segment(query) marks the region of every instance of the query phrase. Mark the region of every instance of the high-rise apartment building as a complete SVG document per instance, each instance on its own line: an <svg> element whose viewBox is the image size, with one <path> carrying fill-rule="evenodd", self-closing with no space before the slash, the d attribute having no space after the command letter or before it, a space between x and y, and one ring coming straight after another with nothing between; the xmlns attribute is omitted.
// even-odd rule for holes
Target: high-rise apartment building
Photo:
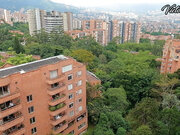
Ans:
<svg viewBox="0 0 180 135"><path fill-rule="evenodd" d="M64 135L70 134L78 135L86 131L88 125L87 121L86 98L86 67L82 64L71 58L60 55L61 56L57 56L20 65L6 68L0 70L0 135L30 135L34 134L41 135L46 135L51 133L56 134L62 133Z"/></svg>
<svg viewBox="0 0 180 135"><path fill-rule="evenodd" d="M13 23L11 19L11 12L8 10L4 9L0 9L0 19L2 19L7 23L11 25L13 25Z"/></svg>
<svg viewBox="0 0 180 135"><path fill-rule="evenodd" d="M66 12L62 13L63 18L63 22L64 26L63 24L64 28L63 26L64 30L65 31L69 31L73 30L73 14L70 12Z"/></svg>
<svg viewBox="0 0 180 135"><path fill-rule="evenodd" d="M45 11L43 10L35 9L31 9L27 11L27 17L29 25L30 36L31 35L33 35L39 31L43 28L45 27L44 20Z"/></svg>
<svg viewBox="0 0 180 135"><path fill-rule="evenodd" d="M119 43L132 42L139 43L140 38L141 26L139 23L133 22L124 22L116 20L112 20L110 23L111 27L109 34L110 32L110 38L111 40L116 37L119 37Z"/></svg>
<svg viewBox="0 0 180 135"><path fill-rule="evenodd" d="M66 33L75 39L77 38L81 38L87 36L92 36L95 40L97 42L104 46L108 45L107 44L106 35L106 31L103 29L92 29L90 30L75 30L66 32Z"/></svg>
<svg viewBox="0 0 180 135"><path fill-rule="evenodd" d="M63 29L65 31L72 30L73 28L73 18L72 13L68 12L64 13L61 13L57 11L46 12L45 10L35 9L31 9L27 11L28 20L29 24L29 27L30 35L34 35L34 34L42 29L44 29L46 32L51 33L53 31L59 31Z"/></svg>
<svg viewBox="0 0 180 135"><path fill-rule="evenodd" d="M78 30L82 29L82 21L78 19L73 19L73 30L75 30L80 29Z"/></svg>
<svg viewBox="0 0 180 135"><path fill-rule="evenodd" d="M63 18L60 12L54 11L50 12L46 12L46 14L44 16L44 26L45 30L47 33L51 33L53 31L59 32L59 31L63 30Z"/></svg>
<svg viewBox="0 0 180 135"><path fill-rule="evenodd" d="M163 53L163 55L161 65L161 73L173 73L179 69L180 69L180 40L176 39L169 39L171 40L167 40L164 46Z"/></svg>

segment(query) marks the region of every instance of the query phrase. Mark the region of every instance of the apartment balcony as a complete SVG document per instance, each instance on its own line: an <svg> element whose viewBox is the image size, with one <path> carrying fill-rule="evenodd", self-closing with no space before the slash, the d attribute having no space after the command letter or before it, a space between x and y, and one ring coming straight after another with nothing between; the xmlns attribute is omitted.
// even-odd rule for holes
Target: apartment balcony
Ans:
<svg viewBox="0 0 180 135"><path fill-rule="evenodd" d="M53 110L51 106L49 109L50 109L50 114L51 116L55 116L67 110L67 105L65 105L60 108L55 107L54 105L53 109L54 108Z"/></svg>
<svg viewBox="0 0 180 135"><path fill-rule="evenodd" d="M22 105L19 103L17 104L15 104L12 106L7 107L3 109L0 109L0 118L2 118L9 115L19 111L22 109Z"/></svg>
<svg viewBox="0 0 180 135"><path fill-rule="evenodd" d="M59 86L52 88L48 88L47 94L48 93L50 95L54 95L63 91L66 89L66 85L64 84L60 85L57 85Z"/></svg>
<svg viewBox="0 0 180 135"><path fill-rule="evenodd" d="M20 135L25 134L25 129L23 124L21 124L21 125L13 127L12 127L9 129L8 129L1 134L3 135Z"/></svg>
<svg viewBox="0 0 180 135"><path fill-rule="evenodd" d="M65 75L63 74L64 75L60 75L55 78L51 79L52 78L47 78L46 82L49 84L53 84L57 82L61 82L61 81L65 80Z"/></svg>
<svg viewBox="0 0 180 135"><path fill-rule="evenodd" d="M68 128L68 126L67 122L63 122L65 123L58 124L57 126L53 127L53 130L54 134L58 134L63 131L67 128Z"/></svg>
<svg viewBox="0 0 180 135"><path fill-rule="evenodd" d="M19 92L15 92L13 93L7 92L6 94L0 97L0 104L5 103L6 102L17 98L20 97L20 93Z"/></svg>
<svg viewBox="0 0 180 135"><path fill-rule="evenodd" d="M2 122L4 121L1 121L0 126L0 131L4 131L16 125L18 125L18 124L23 122L24 120L24 116L23 118L22 114L21 114L17 116L8 120L9 121Z"/></svg>
<svg viewBox="0 0 180 135"><path fill-rule="evenodd" d="M62 96L58 96L54 98L53 98L49 101L49 105L52 106L54 106L60 103L65 101L66 99L66 95L64 94L60 95Z"/></svg>
<svg viewBox="0 0 180 135"><path fill-rule="evenodd" d="M52 119L52 122L50 123L54 126L57 125L62 122L66 120L67 120L67 115L66 114L62 116L60 116L60 117L56 119Z"/></svg>

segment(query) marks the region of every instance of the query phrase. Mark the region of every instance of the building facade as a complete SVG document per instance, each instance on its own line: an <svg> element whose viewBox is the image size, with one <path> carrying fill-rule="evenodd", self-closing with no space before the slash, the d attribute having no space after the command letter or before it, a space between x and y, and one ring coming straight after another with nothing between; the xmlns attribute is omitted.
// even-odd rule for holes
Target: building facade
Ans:
<svg viewBox="0 0 180 135"><path fill-rule="evenodd" d="M52 133L57 134L61 133L64 135L71 133L75 135L78 135L86 131L88 125L87 121L86 98L86 67L82 64L71 58L60 55L61 56L57 56L21 65L0 69L0 135L30 135L35 134L40 135L44 135Z"/></svg>
<svg viewBox="0 0 180 135"><path fill-rule="evenodd" d="M72 13L68 12L63 13L56 11L46 12L45 10L35 9L31 9L27 11L27 15L29 26L30 35L34 35L35 34L42 29L43 29L48 33L50 33L54 31L59 31L63 30L65 31L72 30L73 28L73 18Z"/></svg>
<svg viewBox="0 0 180 135"><path fill-rule="evenodd" d="M62 13L63 19L63 23L64 25L63 24L64 31L69 31L73 30L73 14L70 12L64 12L65 13Z"/></svg>
<svg viewBox="0 0 180 135"><path fill-rule="evenodd" d="M139 43L140 38L141 26L139 23L135 22L124 22L117 20L112 20L110 24L111 24L110 35L110 39L113 40L111 39L118 37L119 39L118 38L118 43L132 42Z"/></svg>
<svg viewBox="0 0 180 135"><path fill-rule="evenodd" d="M180 40L176 39L170 39L168 40L167 40L164 46L163 52L163 56L161 62L161 73L173 73L179 69L180 67L180 61L179 63L180 57Z"/></svg>

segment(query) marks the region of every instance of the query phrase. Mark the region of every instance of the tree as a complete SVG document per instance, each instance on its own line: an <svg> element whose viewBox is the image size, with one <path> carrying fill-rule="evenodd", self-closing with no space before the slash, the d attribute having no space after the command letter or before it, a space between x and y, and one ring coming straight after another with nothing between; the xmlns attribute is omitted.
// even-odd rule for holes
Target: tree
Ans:
<svg viewBox="0 0 180 135"><path fill-rule="evenodd" d="M116 135L126 135L126 130L124 128L120 127L121 128L118 128Z"/></svg>
<svg viewBox="0 0 180 135"><path fill-rule="evenodd" d="M22 53L24 52L24 48L23 47L20 43L17 37L15 37L14 40L14 44L13 48L14 50L17 54Z"/></svg>
<svg viewBox="0 0 180 135"><path fill-rule="evenodd" d="M128 105L126 93L124 89L121 87L119 88L112 88L106 89L108 90L104 93L105 103L106 105L111 107L112 110L118 110L124 113L129 104Z"/></svg>
<svg viewBox="0 0 180 135"><path fill-rule="evenodd" d="M78 49L80 50L76 50L72 51L72 52L71 56L76 59L80 62L84 63L85 65L89 65L93 63L93 61L95 58L95 57L92 53L88 51L83 49Z"/></svg>
<svg viewBox="0 0 180 135"><path fill-rule="evenodd" d="M151 130L148 125L143 125L137 128L137 130L132 134L135 135L153 135Z"/></svg>
<svg viewBox="0 0 180 135"><path fill-rule="evenodd" d="M148 125L152 126L153 122L157 120L158 120L159 114L159 104L155 99L149 98L143 98L142 101L136 104L135 108L131 109L127 117L127 119L130 123L131 126L135 129L140 126L143 125Z"/></svg>

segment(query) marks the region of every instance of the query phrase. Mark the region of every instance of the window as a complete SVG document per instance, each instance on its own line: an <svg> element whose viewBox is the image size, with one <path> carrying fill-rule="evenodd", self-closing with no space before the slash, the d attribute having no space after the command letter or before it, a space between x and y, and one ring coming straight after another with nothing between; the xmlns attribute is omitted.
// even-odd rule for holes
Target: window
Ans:
<svg viewBox="0 0 180 135"><path fill-rule="evenodd" d="M69 106L69 108L72 108L74 104L72 103L70 103Z"/></svg>
<svg viewBox="0 0 180 135"><path fill-rule="evenodd" d="M82 111L82 107L81 105L78 109L78 111Z"/></svg>
<svg viewBox="0 0 180 135"><path fill-rule="evenodd" d="M73 79L73 75L71 74L72 75L68 75L68 80L72 80Z"/></svg>
<svg viewBox="0 0 180 135"><path fill-rule="evenodd" d="M86 124L85 122L83 123L82 124L78 126L78 130L79 129L83 128Z"/></svg>
<svg viewBox="0 0 180 135"><path fill-rule="evenodd" d="M78 101L79 103L82 102L82 98L81 97Z"/></svg>
<svg viewBox="0 0 180 135"><path fill-rule="evenodd" d="M28 112L30 113L34 112L34 107L32 106L28 108Z"/></svg>
<svg viewBox="0 0 180 135"><path fill-rule="evenodd" d="M27 96L27 102L31 102L32 100L32 95L28 95L30 96Z"/></svg>
<svg viewBox="0 0 180 135"><path fill-rule="evenodd" d="M9 90L8 85L6 86L0 87L0 96L3 96L9 94Z"/></svg>
<svg viewBox="0 0 180 135"><path fill-rule="evenodd" d="M69 134L74 134L74 130L73 129L70 133L69 131Z"/></svg>
<svg viewBox="0 0 180 135"><path fill-rule="evenodd" d="M69 116L72 116L70 117L74 116L74 111L71 111L69 114Z"/></svg>
<svg viewBox="0 0 180 135"><path fill-rule="evenodd" d="M72 70L72 65L67 65L69 66L62 67L62 72L64 73Z"/></svg>
<svg viewBox="0 0 180 135"><path fill-rule="evenodd" d="M77 84L77 86L83 85L82 84L82 80L79 80Z"/></svg>
<svg viewBox="0 0 180 135"><path fill-rule="evenodd" d="M69 90L73 89L73 85L71 84L69 85L68 86L68 90Z"/></svg>
<svg viewBox="0 0 180 135"><path fill-rule="evenodd" d="M50 71L50 79L52 79L57 78L58 74L58 70L53 70L55 71Z"/></svg>
<svg viewBox="0 0 180 135"><path fill-rule="evenodd" d="M81 89L75 92L77 93L75 94L80 95L82 93L82 89Z"/></svg>
<svg viewBox="0 0 180 135"><path fill-rule="evenodd" d="M30 124L35 123L35 117L31 117L33 118L30 118L30 123L32 123Z"/></svg>
<svg viewBox="0 0 180 135"><path fill-rule="evenodd" d="M35 126L34 128L31 129L31 133L34 134L38 131L37 130Z"/></svg>
<svg viewBox="0 0 180 135"><path fill-rule="evenodd" d="M69 94L69 99L72 99L73 98L73 94Z"/></svg>
<svg viewBox="0 0 180 135"><path fill-rule="evenodd" d="M51 84L51 88L57 88L59 85L58 81L57 83Z"/></svg>
<svg viewBox="0 0 180 135"><path fill-rule="evenodd" d="M81 76L82 75L82 71L78 71L77 74L77 76Z"/></svg>

